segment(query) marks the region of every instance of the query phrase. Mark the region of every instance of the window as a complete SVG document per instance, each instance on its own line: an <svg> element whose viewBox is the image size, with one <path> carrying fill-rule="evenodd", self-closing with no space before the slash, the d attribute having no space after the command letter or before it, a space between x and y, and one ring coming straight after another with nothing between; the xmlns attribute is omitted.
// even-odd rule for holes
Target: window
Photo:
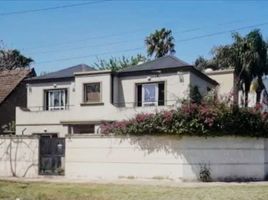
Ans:
<svg viewBox="0 0 268 200"><path fill-rule="evenodd" d="M164 105L165 100L163 99L165 98L164 83L163 82L159 83L141 84L137 85L137 106L153 106Z"/></svg>
<svg viewBox="0 0 268 200"><path fill-rule="evenodd" d="M88 83L84 85L84 102L89 103L96 103L101 102L101 85L98 81L98 83Z"/></svg>
<svg viewBox="0 0 268 200"><path fill-rule="evenodd" d="M81 124L77 125L74 125L70 127L72 130L71 129L72 133L77 134L93 134L95 131L95 125L89 124L91 125L85 124Z"/></svg>
<svg viewBox="0 0 268 200"><path fill-rule="evenodd" d="M67 101L67 90L65 89L52 89L54 90L49 90L45 91L45 109L48 110L62 110L66 109Z"/></svg>

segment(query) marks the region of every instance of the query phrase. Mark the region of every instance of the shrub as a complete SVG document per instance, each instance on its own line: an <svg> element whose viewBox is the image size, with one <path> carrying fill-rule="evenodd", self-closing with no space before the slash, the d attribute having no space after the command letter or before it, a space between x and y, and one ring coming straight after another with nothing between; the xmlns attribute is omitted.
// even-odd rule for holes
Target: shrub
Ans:
<svg viewBox="0 0 268 200"><path fill-rule="evenodd" d="M264 137L268 136L268 113L261 113L259 108L254 109L250 108L235 108L228 106L224 103L209 101L211 102L202 102L199 104L191 102L184 102L181 107L176 110L171 110L159 112L153 114L141 113L129 120L103 124L101 128L103 134L109 134L111 133L119 135L150 135L163 134L180 135L213 136L234 135L241 136Z"/></svg>
<svg viewBox="0 0 268 200"><path fill-rule="evenodd" d="M200 166L199 177L200 181L205 182L211 182L212 180L211 175L211 171L210 167L206 164L201 164Z"/></svg>

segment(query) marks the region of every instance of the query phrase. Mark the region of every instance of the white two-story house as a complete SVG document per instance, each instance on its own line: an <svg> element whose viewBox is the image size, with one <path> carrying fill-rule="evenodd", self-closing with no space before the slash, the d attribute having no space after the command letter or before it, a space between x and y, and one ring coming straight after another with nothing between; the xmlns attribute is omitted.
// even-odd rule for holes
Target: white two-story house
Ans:
<svg viewBox="0 0 268 200"><path fill-rule="evenodd" d="M27 86L27 108L16 107L16 135L49 134L55 134L59 137L63 137L67 134L85 134L100 133L100 123L119 120L128 119L141 112L156 112L165 109L173 109L179 106L180 100L188 98L190 85L198 87L201 94L204 95L211 89L215 87L218 83L190 65L172 56L167 56L135 66L131 66L119 72L116 72L96 70L86 65L79 65L41 76L28 79Z"/></svg>

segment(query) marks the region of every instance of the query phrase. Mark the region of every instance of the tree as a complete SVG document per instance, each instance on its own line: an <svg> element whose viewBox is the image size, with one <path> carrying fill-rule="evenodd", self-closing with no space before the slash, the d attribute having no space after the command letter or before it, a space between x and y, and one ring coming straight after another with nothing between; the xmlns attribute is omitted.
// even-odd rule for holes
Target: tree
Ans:
<svg viewBox="0 0 268 200"><path fill-rule="evenodd" d="M20 53L21 52L15 49L13 50L7 50L1 49L0 52L0 70L6 69L8 70L12 70L18 68L22 68L29 67L30 65L33 61L33 59L26 57Z"/></svg>
<svg viewBox="0 0 268 200"><path fill-rule="evenodd" d="M147 54L148 56L157 58L170 54L175 54L175 48L174 39L172 35L172 31L164 28L160 29L162 30L157 30L153 33L150 34L145 40L145 44L147 48Z"/></svg>
<svg viewBox="0 0 268 200"><path fill-rule="evenodd" d="M195 60L194 66L199 70L202 71L209 68L215 70L217 69L217 67L213 61L212 63L212 60L205 59L204 57L200 56Z"/></svg>
<svg viewBox="0 0 268 200"><path fill-rule="evenodd" d="M248 95L251 83L253 79L257 78L260 83L262 75L268 73L267 52L267 43L263 39L262 34L257 29L250 32L246 35L244 37L237 33L232 34L233 43L229 45L218 46L212 50L213 58L209 61L218 69L234 68L235 77L234 94L236 95L239 89L241 89L244 91L246 106L247 106ZM237 101L237 96L235 96L235 100ZM206 66L202 68L206 68Z"/></svg>
<svg viewBox="0 0 268 200"><path fill-rule="evenodd" d="M202 100L202 96L200 92L199 93L199 89L196 85L194 86L190 86L190 99L192 103L195 103L200 104Z"/></svg>
<svg viewBox="0 0 268 200"><path fill-rule="evenodd" d="M141 62L144 62L148 60L149 59L140 54L135 55L137 56L132 56L129 58L123 56L120 58L111 57L111 58L107 60L103 59L98 59L96 63L93 64L93 68L94 67L101 70L111 70L115 72L127 67L137 65Z"/></svg>

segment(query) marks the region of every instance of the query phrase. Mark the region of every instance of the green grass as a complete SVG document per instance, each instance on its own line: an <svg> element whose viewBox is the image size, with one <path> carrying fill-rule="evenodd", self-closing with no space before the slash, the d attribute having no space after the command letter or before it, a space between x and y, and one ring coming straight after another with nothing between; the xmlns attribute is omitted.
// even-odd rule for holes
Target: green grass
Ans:
<svg viewBox="0 0 268 200"><path fill-rule="evenodd" d="M250 200L268 200L268 185L242 185L236 186L232 185L228 186L218 186L186 187L167 187L161 186L129 185L105 184L67 184L49 183L31 182L27 183L23 182L18 182L0 181L0 199L16 200L14 199L19 198L22 200L176 200Z"/></svg>

